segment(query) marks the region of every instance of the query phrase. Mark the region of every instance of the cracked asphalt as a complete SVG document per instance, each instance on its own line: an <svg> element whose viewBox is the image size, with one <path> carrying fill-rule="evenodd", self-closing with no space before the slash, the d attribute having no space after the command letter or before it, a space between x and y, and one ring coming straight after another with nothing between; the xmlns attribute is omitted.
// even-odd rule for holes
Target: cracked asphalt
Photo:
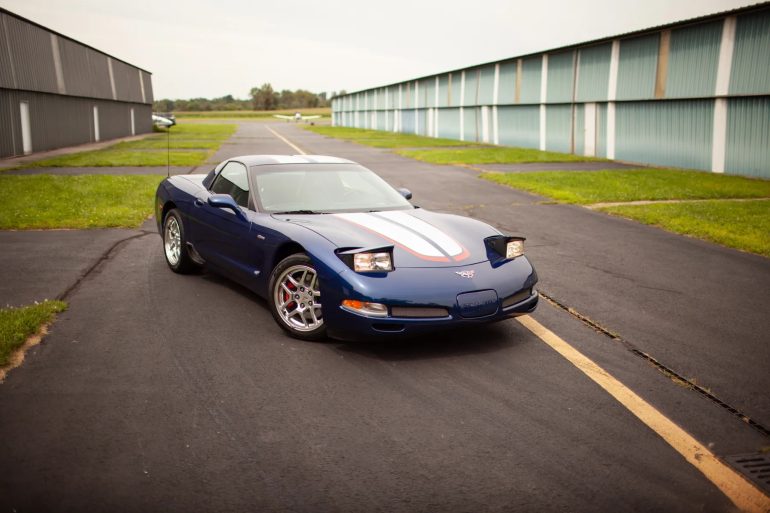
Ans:
<svg viewBox="0 0 770 513"><path fill-rule="evenodd" d="M621 405L516 321L394 343L306 343L287 338L273 322L264 301L233 283L209 273L179 277L167 269L152 220L138 230L0 232L0 303L16 305L65 294L71 307L59 317L48 336L0 386L0 511L664 511L735 511L734 506L719 489ZM419 163L389 152L317 136L289 123L244 123L213 160L249 153L291 154L291 148L268 132L267 125L307 152L351 158L373 169L394 186L411 188L415 204L436 210L472 215L503 230L524 233L545 293L623 337L629 344L708 390L764 427L770 425L770 327L767 319L770 261L574 206L540 204L541 198L483 181L472 170ZM768 437L712 401L670 379L619 342L597 332L566 311L543 302L533 317L608 371L721 457L757 451L770 444Z"/></svg>

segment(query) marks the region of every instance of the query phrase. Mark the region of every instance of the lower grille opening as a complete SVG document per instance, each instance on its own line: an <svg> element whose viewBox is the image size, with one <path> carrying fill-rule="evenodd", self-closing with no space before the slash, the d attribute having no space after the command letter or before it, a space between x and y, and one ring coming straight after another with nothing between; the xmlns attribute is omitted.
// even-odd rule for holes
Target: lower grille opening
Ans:
<svg viewBox="0 0 770 513"><path fill-rule="evenodd" d="M391 308L391 317L416 318L438 318L447 317L449 314L447 309L435 307L407 307L395 306Z"/></svg>
<svg viewBox="0 0 770 513"><path fill-rule="evenodd" d="M529 298L532 294L532 289L530 288L519 292L513 295L506 298L503 302L502 307L506 308Z"/></svg>

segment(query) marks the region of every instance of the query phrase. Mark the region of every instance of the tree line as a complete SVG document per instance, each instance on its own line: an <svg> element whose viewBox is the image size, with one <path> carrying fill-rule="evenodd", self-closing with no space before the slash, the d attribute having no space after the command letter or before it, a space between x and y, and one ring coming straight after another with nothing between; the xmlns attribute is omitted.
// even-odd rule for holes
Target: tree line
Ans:
<svg viewBox="0 0 770 513"><path fill-rule="evenodd" d="M250 91L248 99L236 99L231 95L210 99L204 98L182 99L173 100L169 99L155 100L153 107L154 111L159 112L186 111L216 111L302 109L324 107L329 107L331 97L346 94L344 90L338 93L334 91L328 98L326 93L314 93L303 89L275 91L270 83L266 83L258 87L253 87Z"/></svg>

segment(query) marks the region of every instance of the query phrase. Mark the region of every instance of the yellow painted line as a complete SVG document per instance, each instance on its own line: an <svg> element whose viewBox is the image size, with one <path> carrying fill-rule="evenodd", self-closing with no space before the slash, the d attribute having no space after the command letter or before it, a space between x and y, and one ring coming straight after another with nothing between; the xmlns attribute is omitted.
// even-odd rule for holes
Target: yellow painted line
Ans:
<svg viewBox="0 0 770 513"><path fill-rule="evenodd" d="M519 322L611 395L646 425L654 431L724 493L740 510L752 513L770 513L770 498L741 475L716 457L713 453L676 424L594 362L538 322L529 315L516 318Z"/></svg>
<svg viewBox="0 0 770 513"><path fill-rule="evenodd" d="M271 133L280 139L295 150L299 154L306 154L306 152L275 131L269 127L266 127Z"/></svg>

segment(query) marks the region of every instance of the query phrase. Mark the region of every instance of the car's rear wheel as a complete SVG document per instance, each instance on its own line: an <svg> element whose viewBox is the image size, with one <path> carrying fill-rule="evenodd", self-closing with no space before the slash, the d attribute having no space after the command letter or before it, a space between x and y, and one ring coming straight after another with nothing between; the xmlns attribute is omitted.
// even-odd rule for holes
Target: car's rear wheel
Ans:
<svg viewBox="0 0 770 513"><path fill-rule="evenodd" d="M177 209L172 209L165 215L163 226L163 244L164 254L168 265L172 271L183 274L193 271L197 266L192 260L189 253L183 225L180 213Z"/></svg>
<svg viewBox="0 0 770 513"><path fill-rule="evenodd" d="M271 312L278 324L293 337L305 340L317 340L325 336L326 328L324 324L320 299L319 276L310 258L301 252L284 258L275 268L271 276L269 288L269 301Z"/></svg>

